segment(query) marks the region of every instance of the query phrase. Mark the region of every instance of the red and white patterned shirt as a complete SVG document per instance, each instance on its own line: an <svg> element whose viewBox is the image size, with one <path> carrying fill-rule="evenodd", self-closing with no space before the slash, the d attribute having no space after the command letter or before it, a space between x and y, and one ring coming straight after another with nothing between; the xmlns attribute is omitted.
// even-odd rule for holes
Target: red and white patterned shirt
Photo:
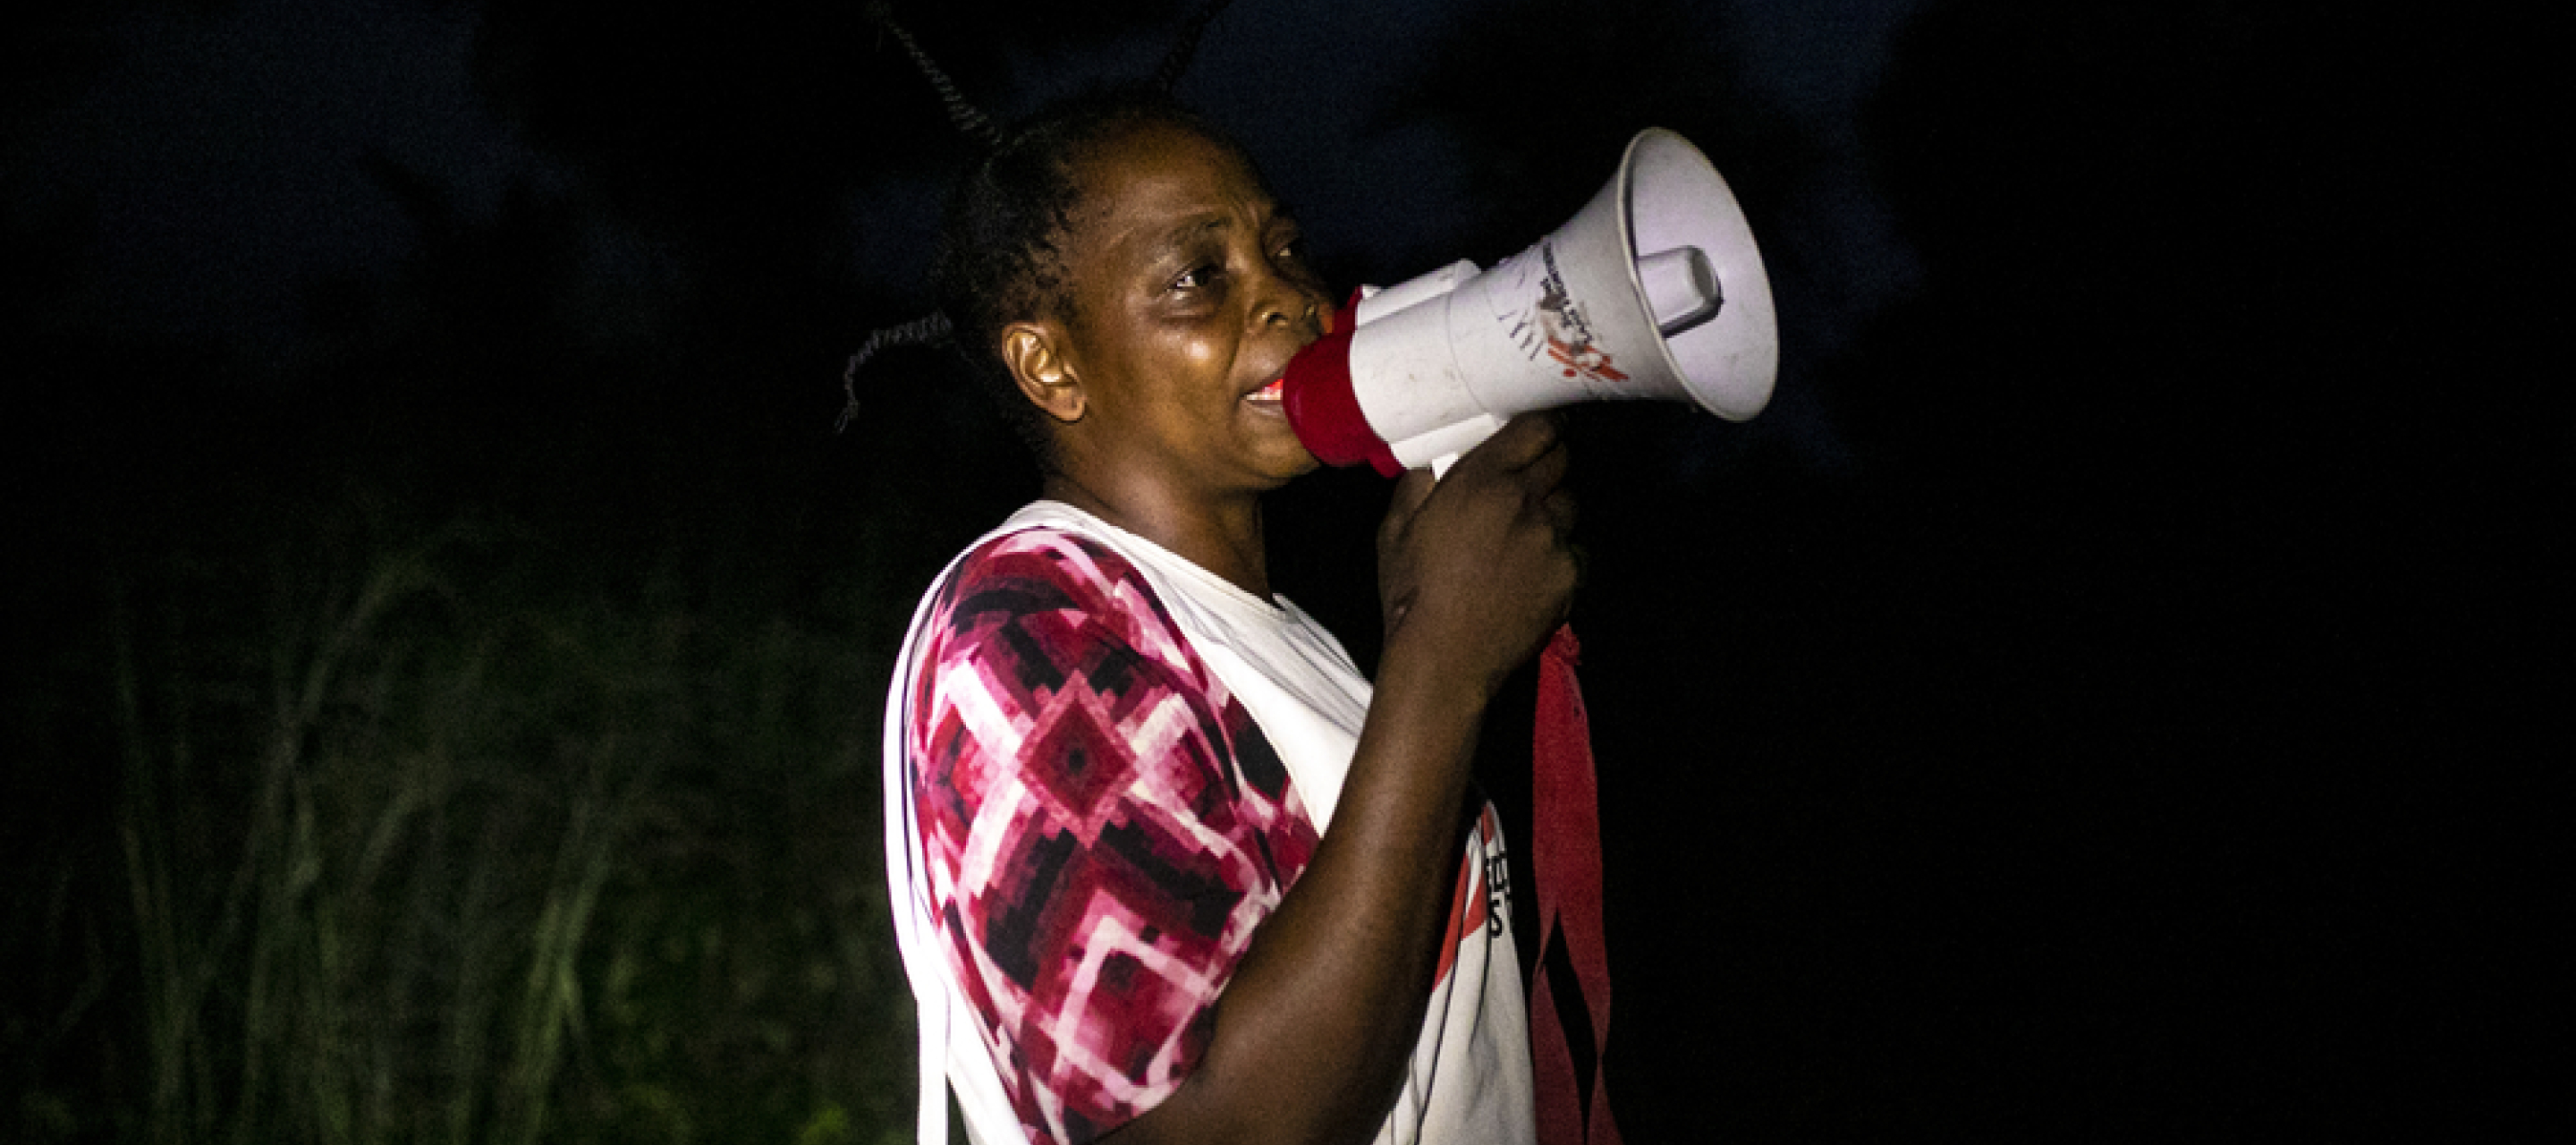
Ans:
<svg viewBox="0 0 2576 1145"><path fill-rule="evenodd" d="M1310 860L1319 839L1283 764L1252 718L1196 653L1132 564L1096 542L1051 528L1006 533L968 554L940 593L923 634L906 738L938 936L961 990L999 1052L1003 1085L1033 1140L1086 1143L1153 1107L1180 1085L1206 1047L1213 1007L1255 933Z"/></svg>

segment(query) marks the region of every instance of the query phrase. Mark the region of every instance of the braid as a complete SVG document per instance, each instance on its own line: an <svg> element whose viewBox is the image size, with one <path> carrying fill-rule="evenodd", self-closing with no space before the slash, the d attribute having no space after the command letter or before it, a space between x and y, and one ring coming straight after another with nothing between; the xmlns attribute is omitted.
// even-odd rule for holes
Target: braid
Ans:
<svg viewBox="0 0 2576 1145"><path fill-rule="evenodd" d="M844 375L845 407L835 420L834 434L842 433L858 412L859 404L855 391L856 376L864 364L882 350L911 346L929 345L950 339L953 334L952 323L943 311L934 311L910 322L872 331L860 349L849 359Z"/></svg>
<svg viewBox="0 0 2576 1145"><path fill-rule="evenodd" d="M981 111L965 100L942 69L921 49L911 35L893 19L891 2L879 0L870 5L869 14L886 31L893 35L942 100L953 125L975 143L988 147L999 141L999 130Z"/></svg>
<svg viewBox="0 0 2576 1145"><path fill-rule="evenodd" d="M1192 62L1207 27L1229 4L1231 0L1210 0L1191 17L1154 75L1153 85L1157 90L1168 92L1174 90Z"/></svg>

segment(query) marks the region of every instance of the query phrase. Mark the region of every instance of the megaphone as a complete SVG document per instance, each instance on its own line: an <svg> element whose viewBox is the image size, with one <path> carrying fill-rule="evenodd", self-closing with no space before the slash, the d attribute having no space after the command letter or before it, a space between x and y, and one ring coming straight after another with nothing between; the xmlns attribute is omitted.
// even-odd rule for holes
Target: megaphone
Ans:
<svg viewBox="0 0 2576 1145"><path fill-rule="evenodd" d="M1633 138L1610 182L1564 226L1487 271L1465 260L1391 288L1369 290L1334 323L1334 331L1299 352L1284 374L1282 400L1292 426L1309 452L1330 465L1369 462L1385 476L1446 461L1487 438L1517 413L1591 400L1663 399L1690 402L1735 422L1758 415L1769 399L1777 370L1777 329L1769 285L1752 233L1729 186L1697 148L1671 130L1647 129Z"/></svg>

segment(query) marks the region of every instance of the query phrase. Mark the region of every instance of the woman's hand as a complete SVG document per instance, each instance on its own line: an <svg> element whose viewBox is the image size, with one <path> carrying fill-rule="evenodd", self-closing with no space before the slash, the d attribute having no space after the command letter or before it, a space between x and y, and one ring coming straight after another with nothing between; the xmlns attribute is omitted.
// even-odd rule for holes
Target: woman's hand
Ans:
<svg viewBox="0 0 2576 1145"><path fill-rule="evenodd" d="M1485 699L1565 619L1576 582L1576 563L1568 540L1575 516L1572 495L1562 484L1569 459L1555 414L1525 414L1464 456L1437 482L1423 469L1402 477L1379 533L1380 586L1388 653L1404 643L1409 653L1430 656L1479 687Z"/></svg>

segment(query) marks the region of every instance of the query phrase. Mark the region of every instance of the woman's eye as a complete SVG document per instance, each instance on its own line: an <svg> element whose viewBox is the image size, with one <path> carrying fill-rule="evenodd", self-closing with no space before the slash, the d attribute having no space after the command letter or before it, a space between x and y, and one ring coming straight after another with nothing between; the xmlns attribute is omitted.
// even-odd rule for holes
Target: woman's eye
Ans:
<svg viewBox="0 0 2576 1145"><path fill-rule="evenodd" d="M1221 278L1221 268L1212 263L1193 267L1174 279L1171 285L1173 289L1180 290L1202 289L1213 285Z"/></svg>

